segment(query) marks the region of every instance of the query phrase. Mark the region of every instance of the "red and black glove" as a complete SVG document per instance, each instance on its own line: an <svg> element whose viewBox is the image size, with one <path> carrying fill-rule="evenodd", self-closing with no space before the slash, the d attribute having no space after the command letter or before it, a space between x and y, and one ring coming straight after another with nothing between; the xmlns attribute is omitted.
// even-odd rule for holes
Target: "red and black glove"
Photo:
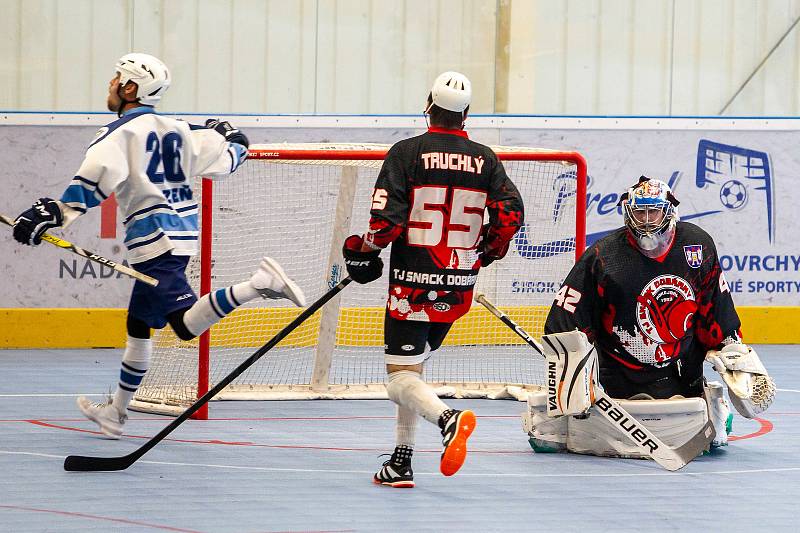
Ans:
<svg viewBox="0 0 800 533"><path fill-rule="evenodd" d="M478 248L481 267L486 267L495 261L503 258L507 253L509 249L511 239L518 228L514 227L494 227L489 224L485 224L482 231L483 238Z"/></svg>
<svg viewBox="0 0 800 533"><path fill-rule="evenodd" d="M346 239L342 251L346 268L351 279L357 283L364 284L374 281L381 277L383 268L383 262L379 255L381 250L365 251L361 251L363 242L363 237L358 235L352 235Z"/></svg>

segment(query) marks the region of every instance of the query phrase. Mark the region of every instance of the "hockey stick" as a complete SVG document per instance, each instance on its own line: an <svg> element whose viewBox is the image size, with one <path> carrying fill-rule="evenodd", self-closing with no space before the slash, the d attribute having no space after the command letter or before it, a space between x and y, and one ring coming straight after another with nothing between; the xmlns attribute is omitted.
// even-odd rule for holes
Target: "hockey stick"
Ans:
<svg viewBox="0 0 800 533"><path fill-rule="evenodd" d="M683 467L707 449L715 434L713 423L709 420L697 434L681 446L671 449L647 428L621 407L618 402L609 396L601 387L597 386L595 390L596 400L594 404L599 412L613 425L630 438L636 445L650 456L656 462L667 470L675 471ZM502 311L498 309L481 293L474 298L522 338L541 355L544 356L544 350L540 343L526 332ZM551 345L555 350L560 348Z"/></svg>
<svg viewBox="0 0 800 533"><path fill-rule="evenodd" d="M65 458L64 469L68 471L114 471L123 470L129 467L179 426L229 384L311 316L326 303L344 289L352 280L347 276L334 287L311 305L258 350L188 408L179 416L157 434L136 450L128 455L117 457L94 457L70 455Z"/></svg>
<svg viewBox="0 0 800 533"><path fill-rule="evenodd" d="M70 242L46 233L42 233L41 239L55 246L65 249L83 257L109 267L119 272L149 285L154 286L158 286L158 280L137 271L131 268L79 247ZM3 215L0 215L0 222L13 227L15 221Z"/></svg>

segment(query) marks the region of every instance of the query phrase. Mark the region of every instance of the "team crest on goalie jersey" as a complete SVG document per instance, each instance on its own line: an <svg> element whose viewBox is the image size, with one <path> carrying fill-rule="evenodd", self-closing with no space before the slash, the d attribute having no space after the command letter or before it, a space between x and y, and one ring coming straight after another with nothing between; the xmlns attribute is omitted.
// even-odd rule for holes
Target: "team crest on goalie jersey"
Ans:
<svg viewBox="0 0 800 533"><path fill-rule="evenodd" d="M692 327L694 315L698 307L693 286L681 277L672 275L662 275L653 279L644 286L636 300L636 312L637 330L632 333L615 326L614 331L619 337L628 352L641 362L658 367L667 365L674 358L680 354L681 347L688 330Z"/></svg>
<svg viewBox="0 0 800 533"><path fill-rule="evenodd" d="M698 268L701 266L703 259L703 254L702 245L688 245L683 247L687 263L690 267L694 268Z"/></svg>

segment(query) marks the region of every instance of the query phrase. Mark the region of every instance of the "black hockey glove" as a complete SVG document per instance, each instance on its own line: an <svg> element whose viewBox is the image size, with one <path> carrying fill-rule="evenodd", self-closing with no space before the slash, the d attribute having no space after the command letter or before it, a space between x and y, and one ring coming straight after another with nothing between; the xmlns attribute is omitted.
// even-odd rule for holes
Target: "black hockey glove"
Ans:
<svg viewBox="0 0 800 533"><path fill-rule="evenodd" d="M249 148L249 140L240 130L232 126L229 122L225 121L220 122L218 119L208 119L205 124L206 128L215 130L223 136L228 142L235 143L242 145L246 148Z"/></svg>
<svg viewBox="0 0 800 533"><path fill-rule="evenodd" d="M364 284L374 281L381 277L383 268L383 261L379 256L381 250L362 252L361 249L363 241L362 237L358 235L352 235L346 239L343 248L343 254L346 268L350 277L357 283Z"/></svg>
<svg viewBox="0 0 800 533"><path fill-rule="evenodd" d="M49 229L56 227L60 227L63 223L63 215L58 205L55 200L48 198L40 198L31 208L25 211L17 217L14 224L13 233L14 238L20 243L28 245L37 245L41 243L41 236Z"/></svg>
<svg viewBox="0 0 800 533"><path fill-rule="evenodd" d="M487 267L495 261L504 258L509 249L510 241L498 248L492 247L492 243L496 245L496 241L490 233L491 231L491 224L486 224L483 228L482 233L483 237L478 249L481 267Z"/></svg>

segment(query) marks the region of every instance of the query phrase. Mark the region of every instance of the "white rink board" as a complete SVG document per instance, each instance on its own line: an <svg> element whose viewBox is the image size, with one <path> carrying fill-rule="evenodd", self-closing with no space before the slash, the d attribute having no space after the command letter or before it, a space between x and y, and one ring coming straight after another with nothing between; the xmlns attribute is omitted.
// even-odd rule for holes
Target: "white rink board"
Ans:
<svg viewBox="0 0 800 533"><path fill-rule="evenodd" d="M589 178L587 222L589 238L622 224L615 205L619 194L642 173L672 181L682 217L702 226L715 237L727 279L738 305L796 305L800 294L800 251L795 242L800 230L800 193L796 183L800 174L799 135L793 120L560 118L546 117L473 117L471 137L483 143L579 151L588 159ZM102 122L114 118L109 114L94 115L5 115L0 140L6 148L0 155L0 190L4 199L0 212L13 217L41 196L58 197L79 165L86 145ZM7 228L0 228L0 267L3 273L3 307L126 307L131 282L78 257L45 245L35 250L14 244ZM238 117L252 142L367 142L388 143L421 132L422 120L415 117L258 117ZM96 208L64 233L65 238L108 257L123 258L120 241L99 238L100 210ZM744 198L720 194L724 183L740 182L732 188L746 194ZM278 247L286 235L276 235L274 241ZM188 120L200 123L205 118L191 116ZM769 198L764 187L768 184L773 193ZM123 235L118 216L117 236ZM716 171L710 175L705 169L710 165ZM70 125L24 125L57 123Z"/></svg>

